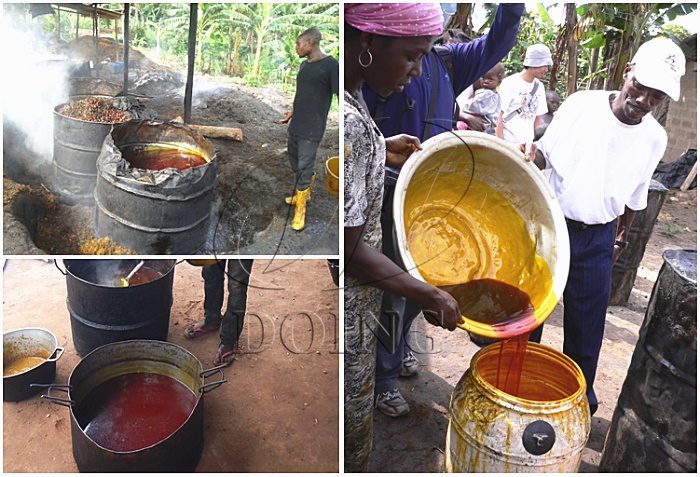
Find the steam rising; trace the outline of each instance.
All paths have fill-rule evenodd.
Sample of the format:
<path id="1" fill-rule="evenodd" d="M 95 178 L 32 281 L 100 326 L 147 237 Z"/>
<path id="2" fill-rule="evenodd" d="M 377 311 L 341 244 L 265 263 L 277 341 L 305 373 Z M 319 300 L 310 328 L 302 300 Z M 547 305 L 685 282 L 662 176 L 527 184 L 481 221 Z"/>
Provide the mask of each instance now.
<path id="1" fill-rule="evenodd" d="M 7 138 L 7 126 L 12 125 L 25 135 L 23 144 L 14 144 L 12 148 L 18 150 L 22 147 L 28 152 L 33 152 L 42 163 L 50 163 L 53 149 L 53 108 L 68 100 L 68 87 L 67 80 L 70 63 L 66 56 L 52 54 L 48 51 L 46 39 L 31 31 L 21 31 L 14 28 L 7 17 L 3 16 L 0 32 L 2 44 L 2 62 L 5 74 L 1 100 L 5 133 L 4 141 L 17 141 L 21 138 Z M 8 150 L 4 146 L 4 152 L 8 155 Z M 5 157 L 6 161 L 13 158 Z"/>

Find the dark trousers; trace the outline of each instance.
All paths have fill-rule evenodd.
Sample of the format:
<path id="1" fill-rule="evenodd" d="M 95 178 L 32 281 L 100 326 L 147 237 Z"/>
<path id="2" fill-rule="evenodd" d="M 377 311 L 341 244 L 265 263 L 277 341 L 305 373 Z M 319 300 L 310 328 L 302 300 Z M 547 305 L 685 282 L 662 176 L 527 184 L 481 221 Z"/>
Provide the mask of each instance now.
<path id="1" fill-rule="evenodd" d="M 421 311 L 421 306 L 401 296 L 384 291 L 382 299 L 382 309 L 377 335 L 375 395 L 397 388 L 396 381 L 402 371 L 402 363 L 404 354 L 411 350 L 409 336 L 412 322 Z M 393 222 L 393 199 L 395 187 L 385 184 L 381 218 L 382 234 L 382 253 L 403 268 L 397 248 Z"/>
<path id="2" fill-rule="evenodd" d="M 243 329 L 246 309 L 248 282 L 249 283 L 253 260 L 228 259 L 211 266 L 202 267 L 201 275 L 204 280 L 205 297 L 204 302 L 205 326 L 221 326 L 220 337 L 221 342 L 229 344 L 237 342 Z M 221 313 L 224 300 L 224 283 L 226 274 L 228 278 L 228 299 L 226 309 L 222 317 Z"/>
<path id="3" fill-rule="evenodd" d="M 564 314 L 564 339 L 563 352 L 577 363 L 581 369 L 586 380 L 588 401 L 592 408 L 596 408 L 598 403 L 593 387 L 604 333 L 612 273 L 612 263 L 616 230 L 616 220 L 607 224 L 592 226 L 585 229 L 568 228 L 571 254 L 570 268 L 563 296 Z M 542 332 L 542 325 L 531 334 L 530 341 L 539 342 Z"/>
<path id="4" fill-rule="evenodd" d="M 311 185 L 311 181 L 316 159 L 316 152 L 320 142 L 301 138 L 289 132 L 288 138 L 287 154 L 290 165 L 295 175 L 295 185 L 297 190 L 305 190 Z"/>

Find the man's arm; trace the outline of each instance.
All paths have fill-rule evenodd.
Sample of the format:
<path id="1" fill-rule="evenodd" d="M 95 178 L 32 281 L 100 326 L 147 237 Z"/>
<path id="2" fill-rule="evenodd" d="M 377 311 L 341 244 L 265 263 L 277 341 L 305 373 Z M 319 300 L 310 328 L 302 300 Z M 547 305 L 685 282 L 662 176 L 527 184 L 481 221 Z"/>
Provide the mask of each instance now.
<path id="1" fill-rule="evenodd" d="M 500 4 L 490 29 L 487 34 L 468 43 L 447 45 L 452 49 L 454 64 L 454 77 L 453 88 L 457 95 L 466 89 L 507 55 L 515 44 L 518 32 L 521 17 L 524 11 L 524 3 L 516 4 Z"/>
<path id="2" fill-rule="evenodd" d="M 629 232 L 636 213 L 636 212 L 626 206 L 623 215 L 619 216 L 617 222 L 615 248 L 614 246 L 613 264 L 616 262 L 620 255 L 627 245 Z"/>

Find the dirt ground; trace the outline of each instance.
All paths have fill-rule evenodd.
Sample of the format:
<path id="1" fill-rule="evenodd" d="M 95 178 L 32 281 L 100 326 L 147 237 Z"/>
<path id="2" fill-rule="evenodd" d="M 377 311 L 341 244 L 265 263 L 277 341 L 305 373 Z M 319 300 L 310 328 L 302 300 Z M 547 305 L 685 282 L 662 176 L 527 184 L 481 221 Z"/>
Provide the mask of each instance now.
<path id="1" fill-rule="evenodd" d="M 204 450 L 196 472 L 318 472 L 337 473 L 339 466 L 339 389 L 338 290 L 333 283 L 325 260 L 256 260 L 249 288 L 247 312 L 259 315 L 261 319 L 248 318 L 241 339 L 244 352 L 235 363 L 224 371 L 227 382 L 204 396 Z M 50 260 L 18 259 L 5 261 L 3 273 L 3 331 L 27 327 L 41 327 L 51 331 L 65 351 L 58 361 L 55 383 L 66 384 L 70 373 L 80 360 L 73 346 L 69 313 L 66 307 L 66 279 Z M 17 403 L 3 402 L 3 472 L 78 472 L 72 456 L 69 409 L 36 396 Z M 195 355 L 206 369 L 211 368 L 218 344 L 218 334 L 204 336 L 197 340 L 186 340 L 182 334 L 186 326 L 203 316 L 203 281 L 198 268 L 182 262 L 176 266 L 168 341 L 183 347 Z M 304 316 L 303 311 L 313 318 L 313 324 Z"/>
<path id="2" fill-rule="evenodd" d="M 390 418 L 375 410 L 373 448 L 370 465 L 370 472 L 444 472 L 445 439 L 449 417 L 450 397 L 454 387 L 469 366 L 471 358 L 481 348 L 470 340 L 468 333 L 458 329 L 453 333 L 428 325 L 420 317 L 414 321 L 412 333 L 418 344 L 417 356 L 422 365 L 417 376 L 399 379 L 399 388 L 411 407 L 411 412 L 403 418 Z M 684 192 L 672 189 L 668 194 L 648 243 L 628 304 L 624 306 L 610 306 L 608 310 L 605 335 L 595 385 L 600 407 L 592 419 L 592 427 L 588 442 L 583 451 L 579 473 L 596 473 L 605 440 L 634 349 L 652 289 L 663 262 L 662 253 L 669 249 L 697 249 L 697 190 Z M 563 342 L 562 309 L 560 304 L 545 323 L 542 343 L 561 351 Z"/>
<path id="3" fill-rule="evenodd" d="M 325 160 L 339 154 L 339 125 L 337 113 L 329 115 L 326 132 L 317 152 L 316 181 L 306 215 L 306 228 L 301 232 L 293 231 L 290 226 L 294 210 L 282 200 L 294 191 L 294 177 L 286 157 L 287 126 L 277 123 L 291 107 L 293 98 L 275 89 L 233 85 L 195 77 L 190 124 L 241 128 L 244 141 L 211 138 L 217 157 L 217 178 L 214 201 L 206 239 L 199 249 L 183 253 L 194 254 L 338 255 L 339 200 L 325 189 Z M 4 254 L 26 254 L 72 255 L 127 254 L 132 252 L 108 241 L 96 242 L 94 235 L 94 206 L 68 205 L 56 201 L 50 152 L 42 155 L 25 146 L 26 142 L 53 141 L 52 136 L 39 138 L 37 130 L 29 135 L 16 127 L 6 114 L 3 123 L 4 189 L 17 192 L 4 197 Z M 144 106 L 157 113 L 157 120 L 168 121 L 184 115 L 184 82 L 183 75 L 149 63 L 149 69 L 136 69 L 132 72 L 129 93 L 140 97 Z M 109 84 L 123 84 L 123 76 L 104 68 L 93 74 Z M 106 84 L 79 82 L 83 92 L 100 91 Z M 50 82 L 42 86 L 48 89 L 54 87 Z M 160 81 L 143 82 L 154 77 Z"/>

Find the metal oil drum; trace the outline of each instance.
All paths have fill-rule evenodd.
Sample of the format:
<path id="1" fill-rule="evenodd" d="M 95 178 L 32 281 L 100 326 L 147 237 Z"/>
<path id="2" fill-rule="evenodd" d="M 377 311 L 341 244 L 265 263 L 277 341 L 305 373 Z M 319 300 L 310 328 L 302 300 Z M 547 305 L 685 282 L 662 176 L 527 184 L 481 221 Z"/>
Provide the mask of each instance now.
<path id="1" fill-rule="evenodd" d="M 104 139 L 109 134 L 113 124 L 107 123 L 90 122 L 65 116 L 58 112 L 66 103 L 54 107 L 53 154 L 54 182 L 53 186 L 60 200 L 65 203 L 90 205 L 94 204 L 94 191 L 97 175 L 96 162 L 101 150 Z M 79 96 L 72 99 L 80 99 Z"/>
<path id="2" fill-rule="evenodd" d="M 115 126 L 105 140 L 97 162 L 97 179 L 94 191 L 95 203 L 95 236 L 108 237 L 116 243 L 140 254 L 197 254 L 206 241 L 214 199 L 216 179 L 216 155 L 213 145 L 197 132 L 182 124 L 166 123 L 150 120 L 135 120 Z M 164 150 L 189 150 L 202 156 L 207 162 L 202 165 L 181 170 L 170 168 L 150 171 L 131 167 L 124 157 L 124 151 L 140 148 L 158 148 Z"/>
<path id="3" fill-rule="evenodd" d="M 664 263 L 658 275 L 630 364 L 613 416 L 602 454 L 599 468 L 601 472 L 657 472 L 662 473 L 697 472 L 697 252 L 693 250 L 666 250 L 663 254 Z"/>
<path id="4" fill-rule="evenodd" d="M 446 444 L 446 472 L 576 472 L 590 431 L 590 413 L 585 391 L 585 379 L 579 367 L 570 358 L 548 347 L 534 343 L 527 343 L 523 365 L 518 397 L 503 392 L 497 386 L 498 380 L 510 364 L 515 352 L 506 348 L 502 356 L 499 342 L 482 349 L 473 356 L 469 368 L 457 384 L 451 397 L 449 421 Z"/>

